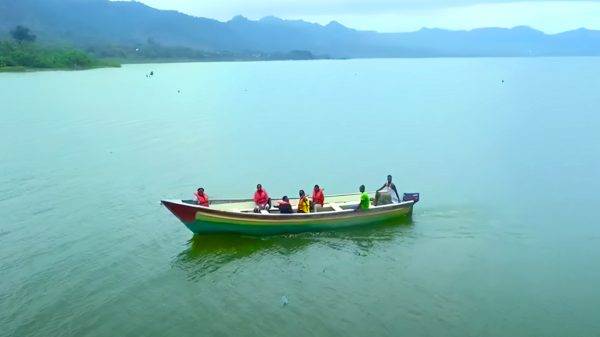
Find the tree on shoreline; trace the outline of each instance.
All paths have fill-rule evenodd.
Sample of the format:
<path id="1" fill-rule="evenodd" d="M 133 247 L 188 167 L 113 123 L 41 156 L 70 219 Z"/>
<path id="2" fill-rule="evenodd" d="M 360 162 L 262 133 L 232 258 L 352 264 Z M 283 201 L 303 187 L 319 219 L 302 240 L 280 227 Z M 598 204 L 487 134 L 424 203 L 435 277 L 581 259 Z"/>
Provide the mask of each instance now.
<path id="1" fill-rule="evenodd" d="M 19 25 L 13 29 L 15 30 L 10 31 L 12 38 L 16 41 L 21 44 L 25 42 L 33 42 L 37 39 L 36 35 L 32 34 L 29 28 Z"/>

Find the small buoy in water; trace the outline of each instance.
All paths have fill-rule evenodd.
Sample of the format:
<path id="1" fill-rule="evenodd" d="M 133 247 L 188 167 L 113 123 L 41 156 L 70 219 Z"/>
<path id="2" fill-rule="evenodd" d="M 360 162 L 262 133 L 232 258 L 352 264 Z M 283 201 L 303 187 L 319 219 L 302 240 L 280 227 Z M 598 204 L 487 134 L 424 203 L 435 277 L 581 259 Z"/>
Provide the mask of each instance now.
<path id="1" fill-rule="evenodd" d="M 501 83 L 504 83 L 504 80 L 502 80 Z"/>
<path id="2" fill-rule="evenodd" d="M 287 296 L 283 295 L 281 298 L 281 300 L 282 306 L 286 306 L 289 302 Z"/>
<path id="3" fill-rule="evenodd" d="M 154 73 L 152 70 L 150 73 L 150 76 L 153 76 L 154 74 Z"/>
<path id="4" fill-rule="evenodd" d="M 181 93 L 181 91 L 179 90 L 176 92 Z"/>

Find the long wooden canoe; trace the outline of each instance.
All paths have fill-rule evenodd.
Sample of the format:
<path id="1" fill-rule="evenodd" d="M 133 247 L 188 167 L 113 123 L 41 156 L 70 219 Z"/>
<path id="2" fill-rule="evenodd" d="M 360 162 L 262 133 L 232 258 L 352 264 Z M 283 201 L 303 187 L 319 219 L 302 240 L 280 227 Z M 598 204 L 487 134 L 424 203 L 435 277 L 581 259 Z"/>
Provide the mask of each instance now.
<path id="1" fill-rule="evenodd" d="M 286 214 L 279 213 L 276 207 L 269 212 L 253 213 L 253 200 L 216 200 L 211 202 L 210 207 L 199 206 L 194 200 L 164 200 L 160 202 L 185 224 L 195 234 L 216 233 L 236 233 L 256 235 L 268 235 L 286 233 L 295 233 L 326 230 L 379 223 L 412 216 L 413 206 L 419 199 L 419 195 L 414 193 L 404 195 L 404 202 L 377 206 L 372 206 L 367 210 L 356 211 L 359 199 L 359 194 L 353 194 L 326 196 L 326 204 L 321 207 L 317 207 L 316 212 L 305 214 L 300 213 Z M 295 211 L 298 199 L 290 200 Z M 278 201 L 274 201 L 275 206 Z"/>

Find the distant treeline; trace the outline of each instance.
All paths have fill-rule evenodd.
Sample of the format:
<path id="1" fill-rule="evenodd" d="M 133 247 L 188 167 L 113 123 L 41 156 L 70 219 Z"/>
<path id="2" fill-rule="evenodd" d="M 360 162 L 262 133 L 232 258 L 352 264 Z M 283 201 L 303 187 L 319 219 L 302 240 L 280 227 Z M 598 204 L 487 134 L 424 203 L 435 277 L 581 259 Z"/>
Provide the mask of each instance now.
<path id="1" fill-rule="evenodd" d="M 36 37 L 26 27 L 18 26 L 10 33 L 14 41 L 0 41 L 0 71 L 13 71 L 33 69 L 88 69 L 98 67 L 115 66 L 119 66 L 119 64 L 98 59 L 81 50 L 66 47 L 54 48 L 42 46 L 35 43 Z"/>
<path id="2" fill-rule="evenodd" d="M 308 51 L 292 51 L 285 53 L 242 52 L 215 52 L 198 50 L 185 47 L 162 46 L 150 39 L 144 44 L 138 44 L 133 46 L 113 45 L 95 45 L 85 48 L 85 51 L 98 58 L 105 59 L 113 59 L 123 63 L 134 62 L 165 61 L 236 61 L 269 60 L 307 60 L 328 58 L 323 56 L 316 56 Z"/>
<path id="3" fill-rule="evenodd" d="M 327 58 L 322 56 L 315 56 L 311 52 L 299 50 L 282 53 L 245 52 L 214 52 L 204 51 L 183 47 L 163 46 L 150 39 L 144 44 L 139 44 L 131 46 L 115 45 L 89 45 L 82 50 L 67 46 L 58 46 L 50 47 L 36 43 L 36 37 L 27 27 L 18 26 L 10 32 L 12 40 L 0 41 L 0 71 L 18 71 L 32 69 L 87 69 L 99 67 L 118 67 L 120 63 L 190 61 L 249 61 L 272 60 L 307 60 Z"/>
<path id="4" fill-rule="evenodd" d="M 42 47 L 35 44 L 23 44 L 7 41 L 0 41 L 0 70 L 16 70 L 39 69 L 88 69 L 98 67 L 119 66 L 118 63 L 99 60 L 82 51 L 68 48 L 52 48 Z"/>

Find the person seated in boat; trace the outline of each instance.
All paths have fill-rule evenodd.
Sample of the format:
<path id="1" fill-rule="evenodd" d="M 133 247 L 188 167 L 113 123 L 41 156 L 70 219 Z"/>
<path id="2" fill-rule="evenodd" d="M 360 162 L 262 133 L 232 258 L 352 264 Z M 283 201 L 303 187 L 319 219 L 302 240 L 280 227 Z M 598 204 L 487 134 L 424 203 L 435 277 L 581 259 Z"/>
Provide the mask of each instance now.
<path id="1" fill-rule="evenodd" d="M 394 203 L 400 203 L 400 198 L 397 189 L 395 185 L 392 181 L 392 176 L 388 174 L 387 179 L 387 180 L 381 188 L 376 191 L 379 192 L 385 192 L 389 194 L 391 198 L 391 202 Z M 376 193 L 376 197 L 375 204 L 379 206 L 379 193 Z"/>
<path id="2" fill-rule="evenodd" d="M 193 194 L 196 196 L 198 205 L 206 207 L 209 207 L 209 199 L 207 194 L 205 194 L 204 189 L 204 188 L 200 187 L 202 188 L 198 188 L 196 192 Z"/>
<path id="3" fill-rule="evenodd" d="M 310 202 L 303 189 L 299 191 L 299 196 L 300 198 L 298 202 L 298 213 L 310 213 Z"/>
<path id="4" fill-rule="evenodd" d="M 261 184 L 257 184 L 257 189 L 255 193 L 253 198 L 255 205 L 254 212 L 258 213 L 262 210 L 267 210 L 267 211 L 271 208 L 272 204 L 271 205 L 271 200 L 268 194 Z"/>
<path id="5" fill-rule="evenodd" d="M 356 209 L 358 211 L 364 210 L 368 210 L 370 206 L 370 199 L 369 195 L 365 191 L 365 187 L 366 186 L 362 185 L 358 188 L 361 194 L 360 196 L 360 200 L 359 204 Z"/>
<path id="6" fill-rule="evenodd" d="M 315 185 L 313 190 L 312 199 L 311 210 L 315 210 L 317 206 L 322 207 L 323 207 L 325 198 L 324 199 L 323 189 L 318 186 L 320 185 Z"/>
<path id="7" fill-rule="evenodd" d="M 288 197 L 287 196 L 283 196 L 282 201 L 281 200 L 278 204 L 278 208 L 281 214 L 289 214 L 293 213 L 293 210 Z"/>

